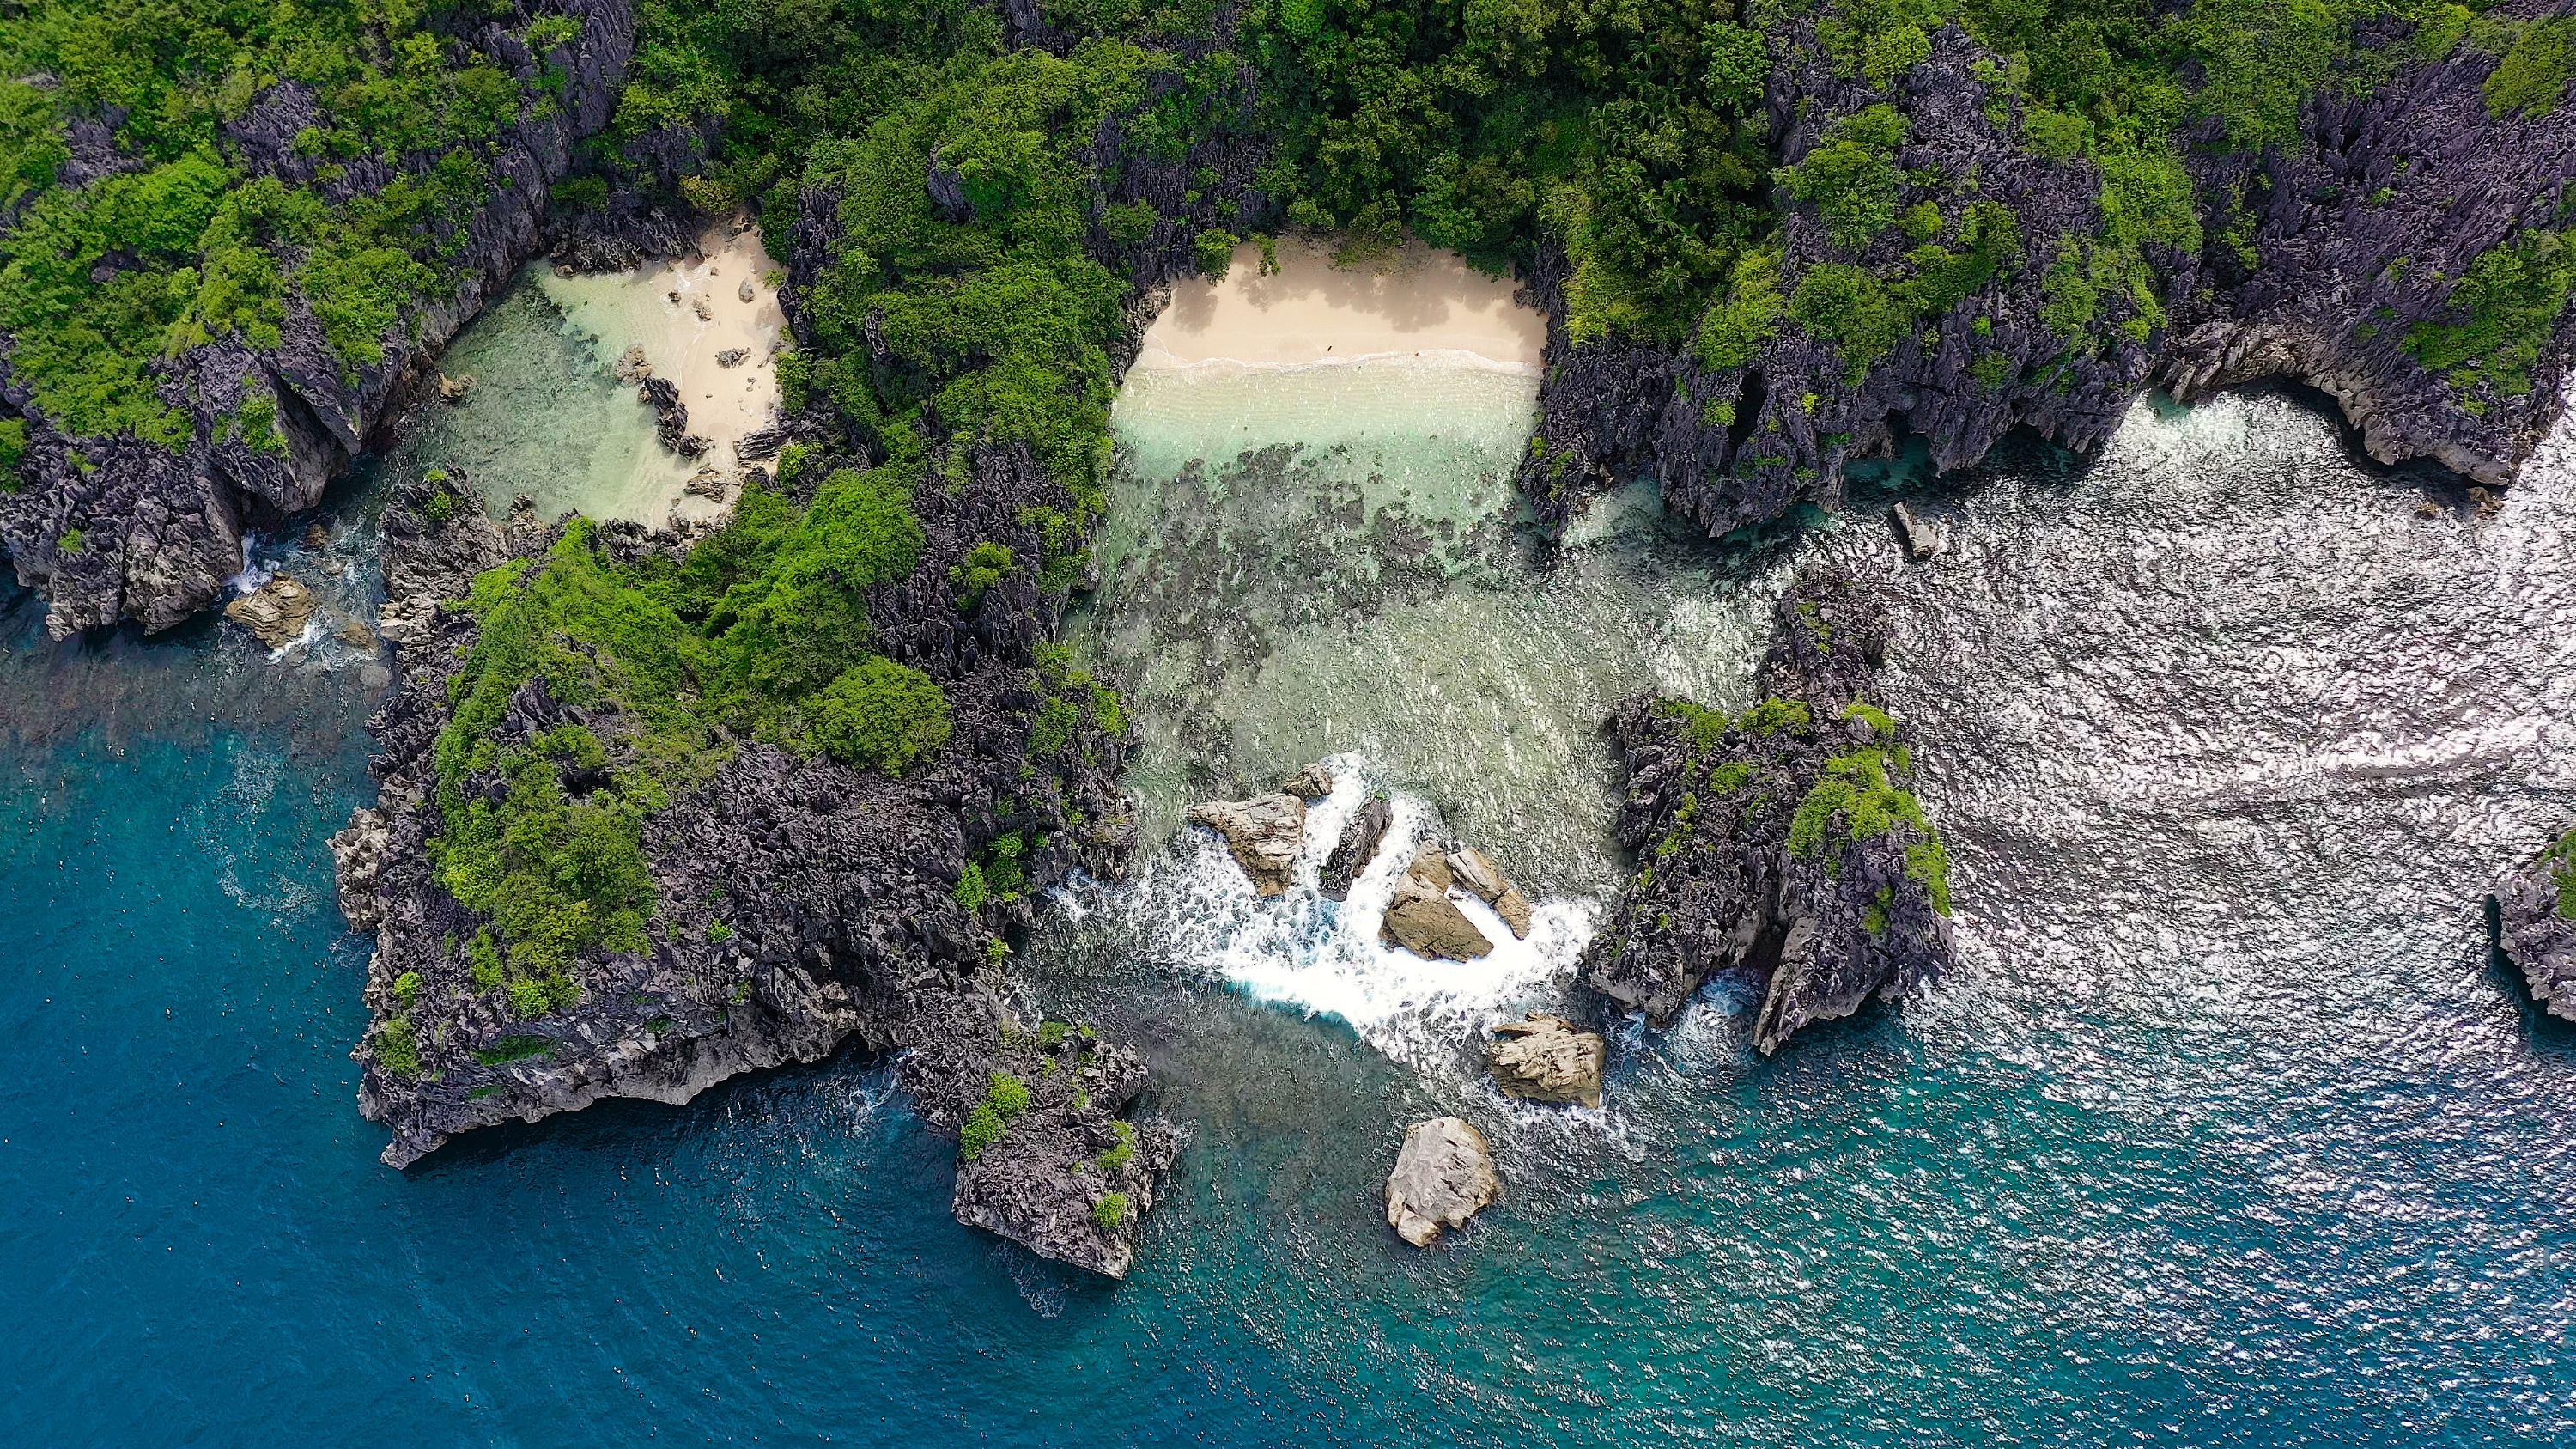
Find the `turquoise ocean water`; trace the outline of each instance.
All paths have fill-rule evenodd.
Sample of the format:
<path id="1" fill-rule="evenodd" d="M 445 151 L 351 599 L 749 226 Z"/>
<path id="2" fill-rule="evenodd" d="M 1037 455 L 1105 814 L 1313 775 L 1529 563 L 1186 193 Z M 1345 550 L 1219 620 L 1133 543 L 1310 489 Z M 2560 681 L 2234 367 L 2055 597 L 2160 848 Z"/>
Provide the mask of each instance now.
<path id="1" fill-rule="evenodd" d="M 1155 1109 L 1191 1127 L 1180 1179 L 1120 1286 L 1057 1268 L 950 1220 L 951 1148 L 923 1133 L 881 1064 L 853 1056 L 729 1083 L 680 1108 L 624 1103 L 467 1139 L 400 1175 L 352 1102 L 365 942 L 339 921 L 323 841 L 370 792 L 359 664 L 264 657 L 228 627 L 48 646 L 28 596 L 0 611 L 0 1321 L 0 1441 L 14 1445 L 755 1443 L 1108 1444 L 2542 1445 L 2576 1440 L 2576 1038 L 2534 1017 L 2481 948 L 2481 873 L 2576 817 L 2566 459 L 2553 453 L 2498 520 L 2419 519 L 2411 486 L 2358 473 L 2312 414 L 2260 397 L 2137 418 L 2095 466 L 2024 456 L 1964 486 L 1960 554 L 1909 571 L 1862 525 L 1801 544 L 1888 579 L 1902 609 L 1891 690 L 1925 730 L 1933 803 L 1954 839 L 1968 972 L 1929 1001 L 1827 1028 L 1763 1062 L 1715 992 L 1666 1035 L 1621 1031 L 1602 1114 L 1515 1109 L 1477 1085 L 1445 1031 L 1456 1013 L 1563 1000 L 1562 960 L 1473 984 L 1359 980 L 1384 964 L 1244 916 L 1215 939 L 1171 924 L 1233 909 L 1183 833 L 1152 838 L 1135 882 L 1077 892 L 1020 955 L 1049 1006 L 1128 1034 L 1155 1059 Z M 1612 786 L 1600 741 L 1572 727 L 1600 695 L 1660 683 L 1739 691 L 1781 555 L 1733 555 L 1669 533 L 1632 497 L 1561 554 L 1516 531 L 1497 477 L 1517 445 L 1510 397 L 1488 393 L 1447 430 L 1429 414 L 1246 464 L 1173 440 L 1224 395 L 1128 407 L 1121 554 L 1075 631 L 1110 662 L 1199 649 L 1202 668 L 1141 686 L 1148 808 L 1328 752 L 1489 848 L 1569 913 L 1615 877 L 1584 809 Z M 1508 1196 L 1448 1246 L 1416 1254 L 1386 1232 L 1374 1193 L 1407 1120 L 1462 1110 L 1494 1136 Z M 1226 560 L 1227 630 L 1188 606 L 1193 576 L 1159 544 Z M 332 545 L 365 589 L 364 485 Z M 435 458 L 434 430 L 386 464 Z"/>

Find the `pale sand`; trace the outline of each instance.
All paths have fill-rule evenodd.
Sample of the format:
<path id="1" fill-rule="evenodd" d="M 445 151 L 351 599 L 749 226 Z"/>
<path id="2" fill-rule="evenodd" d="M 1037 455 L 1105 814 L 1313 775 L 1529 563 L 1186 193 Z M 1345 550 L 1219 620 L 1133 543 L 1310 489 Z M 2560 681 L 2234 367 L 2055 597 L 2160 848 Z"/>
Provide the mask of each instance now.
<path id="1" fill-rule="evenodd" d="M 596 479 L 594 516 L 634 518 L 655 525 L 674 512 L 684 518 L 708 518 L 723 505 L 682 493 L 683 484 L 705 464 L 729 473 L 736 463 L 735 444 L 773 421 L 779 396 L 774 360 L 786 323 L 768 274 L 775 268 L 756 227 L 738 231 L 730 223 L 716 225 L 699 238 L 698 255 L 632 272 L 565 277 L 546 270 L 539 284 L 572 324 L 593 338 L 603 366 L 612 367 L 628 346 L 641 346 L 654 375 L 674 379 L 688 411 L 688 430 L 715 444 L 700 459 L 688 460 L 651 443 L 619 471 L 631 474 L 625 480 Z M 715 354 L 734 347 L 748 350 L 749 359 L 732 368 L 719 367 Z M 737 289 L 746 277 L 755 284 L 755 301 L 743 303 Z M 699 320 L 693 303 L 707 299 L 712 320 Z M 651 411 L 639 402 L 649 432 Z"/>
<path id="2" fill-rule="evenodd" d="M 1238 248 L 1227 277 L 1217 284 L 1194 278 L 1174 284 L 1172 300 L 1147 332 L 1135 368 L 1151 372 L 1263 370 L 1385 359 L 1536 373 L 1540 369 L 1546 324 L 1541 314 L 1513 302 L 1514 283 L 1477 273 L 1456 255 L 1414 243 L 1378 263 L 1336 268 L 1327 245 L 1285 237 L 1276 245 L 1277 274 L 1260 276 L 1258 249 L 1249 244 Z"/>

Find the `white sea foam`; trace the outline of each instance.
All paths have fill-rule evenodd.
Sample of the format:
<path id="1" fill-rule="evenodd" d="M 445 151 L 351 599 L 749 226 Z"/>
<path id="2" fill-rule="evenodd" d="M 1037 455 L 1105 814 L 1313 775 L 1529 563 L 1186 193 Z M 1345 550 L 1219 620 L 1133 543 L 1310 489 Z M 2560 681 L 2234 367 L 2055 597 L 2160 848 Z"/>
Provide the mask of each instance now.
<path id="1" fill-rule="evenodd" d="M 1396 880 L 1420 840 L 1445 834 L 1427 801 L 1391 792 L 1392 823 L 1376 856 L 1342 902 L 1332 901 L 1319 888 L 1320 868 L 1347 821 L 1375 787 L 1366 761 L 1346 754 L 1326 762 L 1337 778 L 1334 792 L 1308 811 L 1305 848 L 1286 896 L 1263 900 L 1215 833 L 1193 828 L 1130 886 L 1109 894 L 1103 907 L 1127 913 L 1172 963 L 1227 980 L 1257 999 L 1341 1020 L 1387 1057 L 1426 1071 L 1436 1070 L 1481 1026 L 1523 1006 L 1553 1002 L 1572 973 L 1578 951 L 1591 934 L 1599 903 L 1591 898 L 1546 898 L 1534 901 L 1532 935 L 1517 940 L 1489 907 L 1469 896 L 1459 907 L 1496 946 L 1487 956 L 1468 962 L 1432 961 L 1379 941 L 1379 927 Z"/>

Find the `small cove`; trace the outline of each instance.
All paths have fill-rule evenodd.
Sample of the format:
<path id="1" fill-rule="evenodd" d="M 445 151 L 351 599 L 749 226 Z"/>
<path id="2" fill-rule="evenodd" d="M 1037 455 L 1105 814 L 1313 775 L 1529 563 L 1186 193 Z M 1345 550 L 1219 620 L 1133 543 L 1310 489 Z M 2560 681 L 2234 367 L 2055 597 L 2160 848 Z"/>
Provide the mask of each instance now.
<path id="1" fill-rule="evenodd" d="M 1561 992 L 1561 957 L 1443 1003 L 1337 938 L 1312 902 L 1255 907 L 1179 809 L 1326 756 L 1496 855 L 1566 912 L 1617 886 L 1600 831 L 1616 772 L 1591 722 L 1638 687 L 1741 705 L 1784 557 L 1726 552 L 1669 525 L 1646 488 L 1608 497 L 1561 550 L 1535 536 L 1508 487 L 1536 382 L 1507 370 L 1372 364 L 1129 381 L 1098 591 L 1068 624 L 1078 650 L 1123 675 L 1145 745 L 1128 779 L 1146 809 L 1135 881 L 1072 894 L 1020 951 L 1047 1008 L 1130 1034 L 1154 1054 L 1154 1100 L 1196 1134 L 1128 1284 L 1095 1284 L 949 1220 L 950 1152 L 857 1055 L 724 1085 L 684 1108 L 618 1103 L 460 1146 L 403 1177 L 350 1103 L 364 941 L 340 928 L 321 841 L 367 793 L 364 687 L 328 660 L 269 662 L 222 625 L 171 642 L 43 644 L 25 599 L 14 605 L 0 899 L 26 928 L 0 1010 L 17 1073 L 0 1093 L 0 1191 L 63 1209 L 15 1223 L 0 1288 L 25 1374 L 0 1427 L 15 1442 L 153 1441 L 186 1424 L 268 1424 L 263 1443 L 328 1443 L 362 1420 L 434 1443 L 630 1438 L 1045 1443 L 1633 1443 L 1669 1437 L 1824 1443 L 2554 1443 L 2576 1430 L 2564 1216 L 2576 1170 L 2559 1125 L 2576 1043 L 2523 1019 L 2476 949 L 2480 874 L 2576 814 L 2573 460 L 2564 428 L 2495 519 L 2417 518 L 2418 493 L 2352 467 L 2325 421 L 2275 398 L 2135 412 L 2103 459 L 2075 470 L 2010 455 L 1950 487 L 1959 551 L 1910 567 L 1867 508 L 1799 545 L 1896 592 L 1895 702 L 1926 731 L 1927 796 L 1954 841 L 1970 970 L 1929 1002 L 1869 1012 L 1763 1062 L 1716 997 L 1662 1035 L 1622 1032 L 1599 1115 L 1501 1102 L 1453 1049 L 1469 1016 Z M 471 328 L 451 358 L 513 350 L 575 382 L 424 411 L 383 468 L 462 463 L 493 490 L 576 476 L 589 418 L 652 419 L 524 291 Z M 1416 1255 L 1386 1235 L 1373 1192 L 1407 1120 L 1463 1110 L 1494 1133 L 1510 1195 L 1448 1250 Z M 329 545 L 363 583 L 372 557 L 360 511 Z"/>

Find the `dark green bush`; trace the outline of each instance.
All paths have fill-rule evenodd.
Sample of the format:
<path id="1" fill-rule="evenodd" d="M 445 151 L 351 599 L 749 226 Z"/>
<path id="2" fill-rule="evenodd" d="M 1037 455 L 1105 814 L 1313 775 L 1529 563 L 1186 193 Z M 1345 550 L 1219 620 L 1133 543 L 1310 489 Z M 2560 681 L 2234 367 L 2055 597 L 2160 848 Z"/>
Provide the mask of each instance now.
<path id="1" fill-rule="evenodd" d="M 937 683 L 918 670 L 874 655 L 842 673 L 805 705 L 809 737 L 821 748 L 847 763 L 870 766 L 897 775 L 947 741 L 951 728 L 948 705 Z"/>

